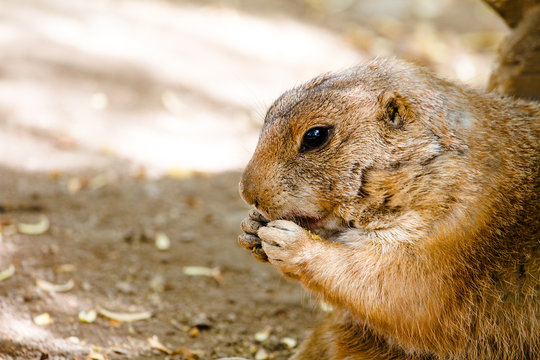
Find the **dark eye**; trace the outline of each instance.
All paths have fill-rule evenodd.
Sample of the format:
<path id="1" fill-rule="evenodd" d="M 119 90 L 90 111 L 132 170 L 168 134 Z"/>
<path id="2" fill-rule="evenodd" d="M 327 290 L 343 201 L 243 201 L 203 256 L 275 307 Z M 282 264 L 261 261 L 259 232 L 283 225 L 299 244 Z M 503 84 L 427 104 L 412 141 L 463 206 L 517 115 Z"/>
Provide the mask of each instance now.
<path id="1" fill-rule="evenodd" d="M 315 127 L 308 130 L 304 135 L 302 139 L 301 147 L 300 148 L 300 152 L 304 152 L 312 150 L 317 149 L 323 146 L 328 142 L 332 129 L 333 128 L 327 127 Z"/>

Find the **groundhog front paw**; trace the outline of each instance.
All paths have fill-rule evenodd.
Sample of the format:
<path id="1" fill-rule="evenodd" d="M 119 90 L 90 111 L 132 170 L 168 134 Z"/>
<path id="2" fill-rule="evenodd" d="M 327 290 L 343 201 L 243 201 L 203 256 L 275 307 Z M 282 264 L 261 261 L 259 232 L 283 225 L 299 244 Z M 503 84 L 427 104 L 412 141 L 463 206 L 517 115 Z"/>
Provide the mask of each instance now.
<path id="1" fill-rule="evenodd" d="M 241 228 L 244 233 L 239 236 L 238 241 L 239 245 L 245 249 L 251 251 L 253 256 L 258 260 L 262 262 L 268 262 L 268 258 L 262 248 L 261 239 L 257 236 L 257 232 L 260 228 L 265 226 L 268 222 L 257 210 L 254 209 L 250 211 L 249 216 L 244 219 L 241 223 Z"/>
<path id="2" fill-rule="evenodd" d="M 284 220 L 279 220 L 268 223 L 265 227 L 260 227 L 257 233 L 262 242 L 262 248 L 267 256 L 269 262 L 280 269 L 287 276 L 293 278 L 298 278 L 303 261 L 303 252 L 307 244 L 311 241 L 311 237 L 308 231 L 293 222 Z"/>

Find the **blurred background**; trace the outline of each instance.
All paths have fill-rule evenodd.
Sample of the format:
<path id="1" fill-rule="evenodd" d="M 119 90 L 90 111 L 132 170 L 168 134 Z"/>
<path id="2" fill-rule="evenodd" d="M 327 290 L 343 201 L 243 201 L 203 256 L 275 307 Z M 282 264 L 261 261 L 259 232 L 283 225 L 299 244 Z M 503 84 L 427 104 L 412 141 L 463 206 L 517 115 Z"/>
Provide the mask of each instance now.
<path id="1" fill-rule="evenodd" d="M 479 0 L 297 0 L 293 1 L 235 0 L 171 1 L 104 0 L 88 1 L 59 0 L 3 0 L 0 20 L 0 163 L 13 168 L 47 172 L 88 168 L 109 168 L 120 163 L 129 171 L 143 170 L 153 176 L 192 170 L 213 172 L 241 168 L 250 157 L 266 108 L 285 90 L 322 72 L 343 69 L 377 56 L 398 56 L 429 67 L 442 76 L 477 87 L 484 87 L 491 69 L 496 47 L 507 30 L 495 13 Z"/>
<path id="2" fill-rule="evenodd" d="M 259 263 L 236 244 L 240 222 L 250 209 L 238 198 L 237 186 L 241 171 L 254 150 L 266 109 L 282 92 L 323 72 L 344 69 L 378 56 L 396 56 L 418 63 L 449 79 L 477 88 L 485 88 L 499 44 L 508 31 L 502 20 L 480 0 L 187 0 L 0 0 L 0 359 L 96 359 L 218 359 L 229 355 L 258 360 L 288 358 L 317 319 L 327 310 L 293 281 L 286 281 L 271 265 Z"/>

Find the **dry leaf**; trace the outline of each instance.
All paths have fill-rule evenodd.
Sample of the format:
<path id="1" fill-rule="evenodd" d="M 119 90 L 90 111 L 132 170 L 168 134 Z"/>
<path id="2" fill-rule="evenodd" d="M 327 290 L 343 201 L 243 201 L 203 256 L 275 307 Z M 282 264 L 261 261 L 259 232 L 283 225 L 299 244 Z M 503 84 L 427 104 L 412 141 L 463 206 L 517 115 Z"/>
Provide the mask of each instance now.
<path id="1" fill-rule="evenodd" d="M 8 279 L 9 278 L 15 273 L 15 268 L 13 264 L 9 264 L 11 265 L 6 269 L 0 272 L 0 282 L 1 282 Z"/>
<path id="2" fill-rule="evenodd" d="M 99 353 L 93 352 L 86 356 L 85 360 L 106 360 L 106 357 L 104 355 Z"/>
<path id="3" fill-rule="evenodd" d="M 172 168 L 167 171 L 167 177 L 174 179 L 180 179 L 178 180 L 186 179 L 192 177 L 194 175 L 193 171 L 183 169 L 179 168 Z"/>
<path id="4" fill-rule="evenodd" d="M 81 179 L 78 177 L 73 177 L 69 179 L 67 183 L 67 189 L 70 194 L 75 194 L 81 190 L 83 186 Z"/>
<path id="5" fill-rule="evenodd" d="M 212 276 L 214 279 L 218 284 L 222 284 L 224 283 L 224 279 L 220 268 L 218 267 L 216 267 L 212 269 Z"/>
<path id="6" fill-rule="evenodd" d="M 190 276 L 202 276 L 211 277 L 215 279 L 221 285 L 224 281 L 220 268 L 216 267 L 212 268 L 200 266 L 187 266 L 183 268 L 183 274 Z"/>
<path id="7" fill-rule="evenodd" d="M 114 352 L 116 354 L 122 355 L 126 356 L 129 355 L 129 351 L 121 345 L 117 345 L 110 347 L 110 350 Z"/>
<path id="8" fill-rule="evenodd" d="M 158 350 L 170 355 L 170 354 L 174 353 L 166 347 L 161 343 L 156 335 L 153 336 L 147 339 L 150 344 L 151 348 L 154 349 Z"/>
<path id="9" fill-rule="evenodd" d="M 188 360 L 196 360 L 204 356 L 204 352 L 200 350 L 192 350 L 186 347 L 182 347 L 174 351 L 174 355 L 175 354 L 181 355 L 183 359 Z"/>
<path id="10" fill-rule="evenodd" d="M 8 236 L 15 235 L 17 232 L 17 226 L 13 221 L 9 220 L 2 220 L 4 221 L 0 221 L 0 235 L 4 235 Z"/>
<path id="11" fill-rule="evenodd" d="M 111 327 L 117 328 L 121 326 L 122 322 L 117 320 L 109 319 L 108 318 L 108 322 Z"/>
<path id="12" fill-rule="evenodd" d="M 33 318 L 33 322 L 37 325 L 42 326 L 46 326 L 52 324 L 52 320 L 49 314 L 48 313 L 44 313 L 39 315 L 38 315 Z"/>
<path id="13" fill-rule="evenodd" d="M 125 313 L 113 312 L 105 309 L 98 305 L 96 308 L 98 313 L 103 316 L 113 320 L 124 322 L 129 322 L 149 319 L 152 315 L 152 313 L 147 311 L 141 312 L 129 313 Z"/>
<path id="14" fill-rule="evenodd" d="M 204 276 L 211 277 L 213 276 L 212 269 L 208 267 L 198 266 L 185 266 L 183 269 L 184 274 L 190 276 Z"/>
<path id="15" fill-rule="evenodd" d="M 84 323 L 91 323 L 95 321 L 97 317 L 97 313 L 94 309 L 87 311 L 80 311 L 78 317 L 79 321 L 83 322 Z"/>
<path id="16" fill-rule="evenodd" d="M 39 280 L 39 278 L 36 282 L 37 286 L 43 290 L 49 292 L 66 292 L 70 290 L 74 287 L 74 283 L 71 279 L 67 282 L 64 284 L 53 284 L 45 280 Z"/>
<path id="17" fill-rule="evenodd" d="M 104 173 L 97 175 L 90 179 L 89 183 L 89 187 L 94 190 L 100 189 L 101 188 L 109 184 L 110 182 L 109 176 L 105 173 Z"/>
<path id="18" fill-rule="evenodd" d="M 52 171 L 48 173 L 48 177 L 52 180 L 58 180 L 62 174 L 60 171 Z"/>
<path id="19" fill-rule="evenodd" d="M 76 265 L 67 263 L 69 264 L 64 264 L 58 265 L 55 269 L 56 272 L 61 273 L 75 272 L 77 269 Z"/>
<path id="20" fill-rule="evenodd" d="M 27 235 L 39 235 L 45 233 L 49 228 L 50 223 L 46 215 L 41 215 L 40 221 L 36 223 L 18 223 L 17 228 L 19 233 Z"/>

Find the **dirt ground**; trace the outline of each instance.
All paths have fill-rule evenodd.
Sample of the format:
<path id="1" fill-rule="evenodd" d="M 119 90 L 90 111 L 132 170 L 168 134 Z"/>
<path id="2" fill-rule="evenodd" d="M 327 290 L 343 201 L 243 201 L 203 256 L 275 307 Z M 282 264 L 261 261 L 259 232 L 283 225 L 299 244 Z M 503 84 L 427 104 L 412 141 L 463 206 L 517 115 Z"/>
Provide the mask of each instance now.
<path id="1" fill-rule="evenodd" d="M 0 334 L 0 351 L 2 359 L 84 358 L 94 352 L 112 359 L 189 358 L 183 350 L 175 356 L 153 349 L 148 339 L 155 336 L 169 350 L 190 349 L 204 359 L 236 355 L 251 356 L 262 348 L 279 359 L 290 353 L 281 341 L 285 336 L 297 340 L 304 335 L 314 315 L 314 303 L 296 284 L 283 280 L 271 267 L 260 264 L 235 245 L 239 221 L 245 216 L 247 208 L 236 195 L 239 173 L 225 173 L 213 176 L 183 179 L 141 180 L 130 178 L 115 179 L 99 188 L 86 187 L 74 194 L 67 191 L 69 181 L 77 177 L 51 179 L 47 176 L 18 173 L 3 169 L 0 190 L 4 212 L 0 215 L 4 225 L 0 262 L 15 265 L 16 273 L 0 285 Z M 94 309 L 98 306 L 116 312 L 152 312 L 151 319 L 132 322 L 118 322 L 99 315 L 93 323 L 82 323 L 78 317 L 80 312 Z M 11 234 L 9 224 L 39 222 L 38 213 L 46 215 L 51 223 L 49 230 L 41 235 Z M 66 292 L 48 292 L 35 284 L 38 279 L 61 285 L 73 279 L 74 288 Z M 183 270 L 188 266 L 202 266 L 219 271 L 214 277 L 186 275 Z M 170 241 L 170 249 L 158 250 L 155 239 L 158 232 L 166 233 Z M 45 327 L 36 325 L 32 318 L 43 313 L 49 313 L 53 323 Z M 259 343 L 253 338 L 256 333 L 270 331 L 268 338 Z"/>
<path id="2" fill-rule="evenodd" d="M 481 87 L 486 83 L 495 48 L 506 30 L 499 19 L 476 0 L 421 1 L 417 0 L 346 1 L 126 1 L 4 0 L 0 22 L 0 359 L 213 359 L 236 356 L 259 359 L 287 359 L 323 312 L 318 302 L 295 282 L 287 281 L 270 265 L 259 263 L 235 244 L 240 222 L 249 209 L 236 194 L 240 171 L 252 153 L 266 106 L 285 89 L 326 70 L 339 69 L 377 55 L 397 55 L 424 64 L 447 77 Z"/>

